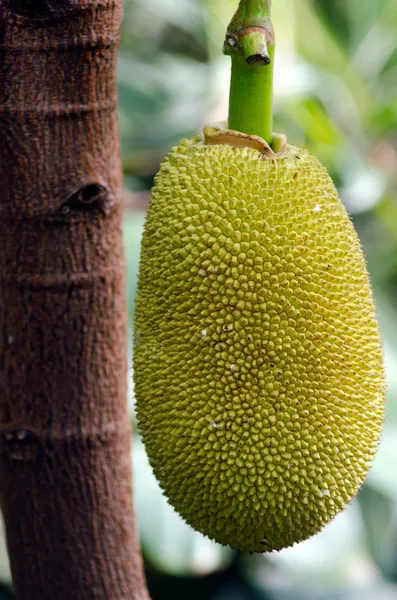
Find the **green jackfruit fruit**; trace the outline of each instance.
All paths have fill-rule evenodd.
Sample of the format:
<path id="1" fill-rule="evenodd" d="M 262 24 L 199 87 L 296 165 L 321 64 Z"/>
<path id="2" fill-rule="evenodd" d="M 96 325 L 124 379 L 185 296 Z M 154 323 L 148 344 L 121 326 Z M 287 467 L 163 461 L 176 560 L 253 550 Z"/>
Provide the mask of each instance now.
<path id="1" fill-rule="evenodd" d="M 263 156 L 257 149 L 206 144 L 200 135 L 172 149 L 156 178 L 143 237 L 135 321 L 134 366 L 138 422 L 154 473 L 172 505 L 190 525 L 216 541 L 244 551 L 263 552 L 280 549 L 315 534 L 355 496 L 364 479 L 376 451 L 383 421 L 384 389 L 383 357 L 368 276 L 357 236 L 327 172 L 316 159 L 303 150 L 290 146 L 278 156 Z"/>

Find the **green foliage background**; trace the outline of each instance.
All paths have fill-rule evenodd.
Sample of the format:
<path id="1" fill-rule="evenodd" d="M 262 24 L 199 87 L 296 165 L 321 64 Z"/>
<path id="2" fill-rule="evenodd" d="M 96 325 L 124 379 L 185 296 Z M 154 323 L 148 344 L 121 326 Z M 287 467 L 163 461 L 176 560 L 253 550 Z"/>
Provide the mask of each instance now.
<path id="1" fill-rule="evenodd" d="M 397 179 L 397 0 L 272 0 L 277 40 L 275 87 L 275 131 L 285 133 L 291 143 L 306 147 L 326 165 L 359 232 L 369 266 L 383 336 L 387 371 L 388 395 L 386 424 L 378 455 L 358 498 L 319 535 L 289 550 L 266 556 L 245 556 L 219 546 L 190 530 L 169 507 L 151 473 L 141 442 L 135 432 L 133 451 L 136 507 L 152 600 L 187 598 L 205 600 L 397 600 Z M 232 0 L 125 0 L 125 14 L 118 75 L 120 128 L 126 191 L 125 235 L 128 269 L 128 303 L 132 322 L 140 240 L 149 191 L 162 157 L 179 139 L 199 131 L 205 122 L 227 118 L 229 59 L 220 55 L 226 26 L 238 2 Z M 6 562 L 0 555 L 0 578 L 9 579 Z M 130 402 L 133 415 L 133 386 L 131 377 Z"/>

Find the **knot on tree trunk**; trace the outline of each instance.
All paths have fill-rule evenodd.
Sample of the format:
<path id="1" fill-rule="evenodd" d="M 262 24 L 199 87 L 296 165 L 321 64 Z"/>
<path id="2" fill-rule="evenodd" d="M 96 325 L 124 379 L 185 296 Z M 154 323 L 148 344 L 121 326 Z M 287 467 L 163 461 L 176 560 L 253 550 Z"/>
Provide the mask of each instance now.
<path id="1" fill-rule="evenodd" d="M 97 182 L 88 182 L 72 192 L 62 204 L 61 209 L 61 214 L 66 215 L 70 213 L 79 213 L 100 211 L 107 215 L 114 204 L 114 199 L 109 189 L 105 184 Z"/>
<path id="2" fill-rule="evenodd" d="M 64 16 L 77 8 L 74 0 L 4 0 L 4 5 L 14 14 L 22 16 L 31 19 L 40 20 L 55 19 L 55 20 Z"/>

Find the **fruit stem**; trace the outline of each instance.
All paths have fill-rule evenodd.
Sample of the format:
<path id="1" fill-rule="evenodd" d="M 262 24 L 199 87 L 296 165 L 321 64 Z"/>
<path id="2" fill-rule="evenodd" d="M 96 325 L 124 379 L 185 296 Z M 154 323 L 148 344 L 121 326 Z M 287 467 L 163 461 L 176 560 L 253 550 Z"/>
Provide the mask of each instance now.
<path id="1" fill-rule="evenodd" d="M 274 60 L 275 40 L 271 17 L 271 0 L 240 0 L 239 6 L 227 30 L 223 51 L 227 55 L 232 56 L 231 83 L 230 88 L 228 128 L 247 134 L 261 136 L 270 146 L 272 139 L 273 64 Z"/>

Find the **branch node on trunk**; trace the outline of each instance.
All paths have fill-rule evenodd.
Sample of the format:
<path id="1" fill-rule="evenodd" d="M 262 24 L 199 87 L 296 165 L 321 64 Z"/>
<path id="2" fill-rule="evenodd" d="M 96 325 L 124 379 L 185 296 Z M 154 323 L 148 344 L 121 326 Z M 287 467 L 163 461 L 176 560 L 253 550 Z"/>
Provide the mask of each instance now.
<path id="1" fill-rule="evenodd" d="M 14 429 L 5 433 L 5 445 L 7 453 L 11 459 L 21 461 L 31 461 L 36 459 L 40 451 L 41 446 L 39 441 L 33 432 L 23 429 Z"/>
<path id="2" fill-rule="evenodd" d="M 88 182 L 72 192 L 62 203 L 60 213 L 66 215 L 73 211 L 74 212 L 83 212 L 99 210 L 106 214 L 110 212 L 114 204 L 112 195 L 107 186 L 102 183 L 96 182 Z"/>
<path id="3" fill-rule="evenodd" d="M 74 0 L 4 0 L 4 4 L 13 14 L 34 20 L 56 20 L 64 16 L 75 9 Z"/>

